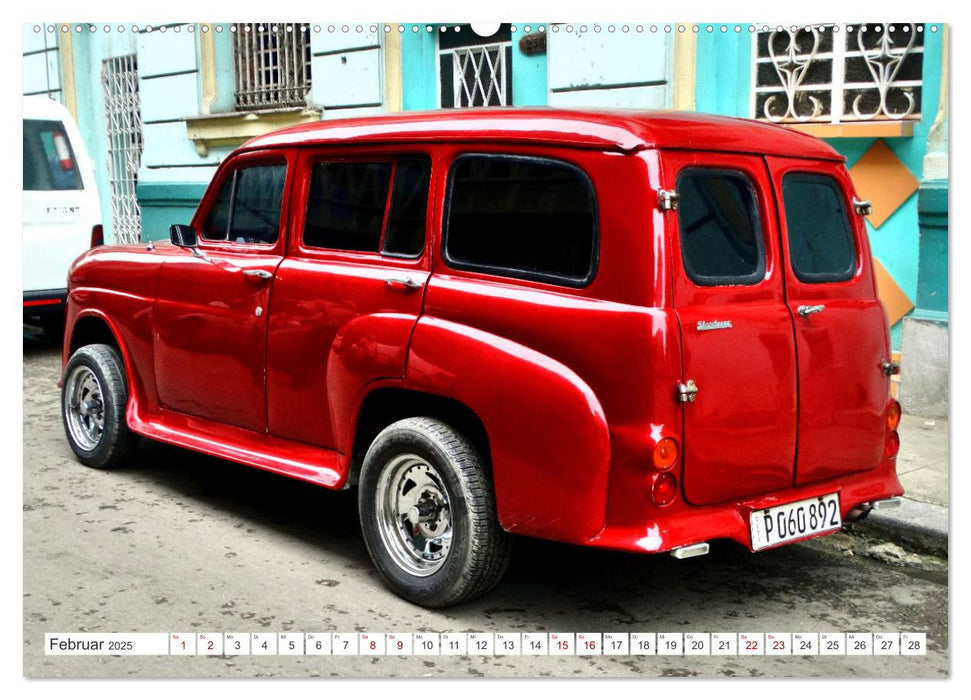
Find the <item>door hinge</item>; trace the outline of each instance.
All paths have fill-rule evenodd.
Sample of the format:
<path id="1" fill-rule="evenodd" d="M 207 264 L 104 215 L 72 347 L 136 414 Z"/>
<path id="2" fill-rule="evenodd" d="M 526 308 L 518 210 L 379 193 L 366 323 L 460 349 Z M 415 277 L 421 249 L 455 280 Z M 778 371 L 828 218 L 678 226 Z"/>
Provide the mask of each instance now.
<path id="1" fill-rule="evenodd" d="M 861 200 L 854 197 L 853 202 L 855 210 L 860 216 L 868 216 L 872 214 L 872 203 L 868 200 Z"/>
<path id="2" fill-rule="evenodd" d="M 890 360 L 882 360 L 881 365 L 882 373 L 888 377 L 900 374 L 900 364 L 898 361 Z"/>
<path id="3" fill-rule="evenodd" d="M 658 208 L 663 211 L 670 210 L 678 210 L 679 196 L 675 190 L 662 190 L 664 189 L 658 191 Z"/>
<path id="4" fill-rule="evenodd" d="M 689 379 L 686 383 L 678 383 L 677 390 L 678 398 L 680 402 L 694 402 L 699 389 L 693 379 Z"/>

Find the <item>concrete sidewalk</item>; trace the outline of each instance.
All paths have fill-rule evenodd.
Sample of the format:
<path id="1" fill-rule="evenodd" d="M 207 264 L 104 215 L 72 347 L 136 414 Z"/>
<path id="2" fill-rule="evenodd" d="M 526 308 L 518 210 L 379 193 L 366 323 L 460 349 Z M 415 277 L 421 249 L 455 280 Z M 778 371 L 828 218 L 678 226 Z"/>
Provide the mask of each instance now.
<path id="1" fill-rule="evenodd" d="M 899 429 L 901 445 L 897 460 L 897 472 L 906 493 L 899 508 L 872 511 L 867 518 L 851 526 L 854 532 L 894 542 L 918 552 L 946 557 L 948 552 L 948 420 L 933 420 L 904 414 Z"/>

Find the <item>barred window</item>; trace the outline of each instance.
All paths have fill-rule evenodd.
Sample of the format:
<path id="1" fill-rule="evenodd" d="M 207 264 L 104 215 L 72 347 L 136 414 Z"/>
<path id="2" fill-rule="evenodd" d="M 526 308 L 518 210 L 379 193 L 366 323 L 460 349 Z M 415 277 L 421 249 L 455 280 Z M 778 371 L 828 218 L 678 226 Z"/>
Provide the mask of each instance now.
<path id="1" fill-rule="evenodd" d="M 482 37 L 472 31 L 470 25 L 461 25 L 459 33 L 450 29 L 439 35 L 440 106 L 444 108 L 461 107 L 508 106 L 512 104 L 511 35 L 511 24 L 502 24 L 497 32 L 489 37 Z"/>
<path id="2" fill-rule="evenodd" d="M 311 86 L 311 64 L 310 27 L 305 24 L 258 23 L 254 24 L 234 24 L 233 38 L 236 110 L 268 109 L 306 106 Z"/>
<path id="3" fill-rule="evenodd" d="M 775 122 L 800 123 L 828 123 L 878 121 L 918 121 L 921 117 L 921 104 L 923 48 L 923 24 L 881 24 L 831 25 L 804 27 L 779 27 L 756 33 L 755 91 L 753 97 L 754 118 Z"/>

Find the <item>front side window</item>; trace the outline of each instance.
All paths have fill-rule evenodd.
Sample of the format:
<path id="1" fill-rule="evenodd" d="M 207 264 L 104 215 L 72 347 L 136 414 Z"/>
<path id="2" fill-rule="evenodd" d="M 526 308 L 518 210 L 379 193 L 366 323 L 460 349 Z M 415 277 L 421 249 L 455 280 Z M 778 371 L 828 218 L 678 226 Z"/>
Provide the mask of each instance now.
<path id="1" fill-rule="evenodd" d="M 596 270 L 597 216 L 594 188 L 587 175 L 573 165 L 541 158 L 483 155 L 465 155 L 456 160 L 450 172 L 444 251 L 445 260 L 455 268 L 580 287 L 590 282 Z"/>
<path id="2" fill-rule="evenodd" d="M 855 273 L 857 257 L 853 236 L 840 188 L 832 178 L 813 174 L 791 173 L 783 178 L 783 198 L 788 235 L 790 262 L 794 273 L 799 280 L 811 283 L 844 281 L 850 279 Z"/>
<path id="3" fill-rule="evenodd" d="M 677 189 L 679 197 L 678 218 L 684 267 L 692 281 L 702 286 L 756 284 L 764 278 L 766 264 L 762 233 L 754 190 L 749 179 L 740 172 L 724 170 L 690 169 L 678 174 Z"/>
<path id="4" fill-rule="evenodd" d="M 253 244 L 274 244 L 278 237 L 286 169 L 286 164 L 274 164 L 245 167 L 236 170 L 225 180 L 217 198 L 207 218 L 203 236 L 206 240 Z"/>
<path id="5" fill-rule="evenodd" d="M 394 161 L 364 162 L 316 162 L 312 170 L 303 237 L 303 244 L 309 247 L 359 252 L 380 252 L 397 257 L 417 257 L 424 249 L 427 202 L 431 168 L 430 158 L 422 156 L 404 156 Z"/>

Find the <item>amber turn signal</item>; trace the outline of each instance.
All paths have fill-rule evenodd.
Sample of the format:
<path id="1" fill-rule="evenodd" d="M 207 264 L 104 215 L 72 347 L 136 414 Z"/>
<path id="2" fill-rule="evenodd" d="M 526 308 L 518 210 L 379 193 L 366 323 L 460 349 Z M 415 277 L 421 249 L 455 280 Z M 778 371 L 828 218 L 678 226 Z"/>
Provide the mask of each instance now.
<path id="1" fill-rule="evenodd" d="M 653 454 L 653 464 L 656 469 L 663 471 L 671 468 L 677 462 L 678 456 L 678 444 L 673 438 L 667 437 L 660 440 L 655 447 Z"/>
<path id="2" fill-rule="evenodd" d="M 655 481 L 652 490 L 651 497 L 655 504 L 659 506 L 663 506 L 672 502 L 677 494 L 678 487 L 676 478 L 671 473 L 663 473 L 658 476 Z"/>
<path id="3" fill-rule="evenodd" d="M 900 443 L 899 437 L 897 431 L 891 431 L 888 436 L 885 450 L 887 457 L 894 458 L 899 451 Z"/>
<path id="4" fill-rule="evenodd" d="M 899 402 L 892 400 L 889 405 L 887 417 L 887 426 L 890 431 L 895 431 L 900 423 L 901 415 L 901 408 Z"/>

